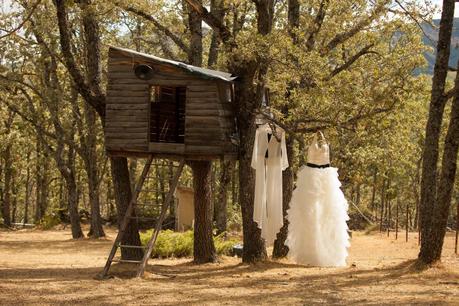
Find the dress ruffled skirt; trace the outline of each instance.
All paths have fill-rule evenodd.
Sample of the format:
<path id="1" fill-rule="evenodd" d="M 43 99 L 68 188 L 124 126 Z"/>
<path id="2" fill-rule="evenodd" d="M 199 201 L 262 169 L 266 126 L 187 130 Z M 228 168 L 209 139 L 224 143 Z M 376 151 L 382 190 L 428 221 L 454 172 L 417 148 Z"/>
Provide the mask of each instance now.
<path id="1" fill-rule="evenodd" d="M 348 227 L 346 222 L 349 218 L 347 213 L 348 204 L 340 188 L 341 184 L 338 178 L 337 168 L 330 167 L 326 168 L 315 168 L 304 166 L 298 173 L 297 185 L 293 193 L 287 218 L 289 222 L 286 244 L 289 249 L 288 257 L 295 262 L 300 264 L 325 267 L 329 266 L 345 266 L 348 253 L 349 242 Z"/>

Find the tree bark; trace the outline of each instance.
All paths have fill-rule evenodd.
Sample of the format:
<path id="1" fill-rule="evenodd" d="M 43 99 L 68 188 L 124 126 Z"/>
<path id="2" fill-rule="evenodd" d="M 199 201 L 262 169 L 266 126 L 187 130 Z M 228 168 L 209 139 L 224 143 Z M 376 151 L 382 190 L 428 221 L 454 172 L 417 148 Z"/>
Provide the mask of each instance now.
<path id="1" fill-rule="evenodd" d="M 99 175 L 96 146 L 97 146 L 96 112 L 89 105 L 85 104 L 84 107 L 85 111 L 87 134 L 84 138 L 84 147 L 82 148 L 85 167 L 85 171 L 87 175 L 89 200 L 91 211 L 90 229 L 88 235 L 93 238 L 97 238 L 104 237 L 105 235 L 102 225 L 102 219 L 100 213 Z"/>
<path id="2" fill-rule="evenodd" d="M 247 76 L 236 84 L 236 107 L 240 137 L 239 156 L 239 202 L 242 211 L 243 229 L 243 262 L 250 263 L 265 260 L 267 256 L 265 244 L 261 237 L 261 232 L 257 225 L 253 220 L 255 180 L 255 172 L 251 167 L 251 158 L 256 127 L 251 113 L 254 107 L 252 101 L 256 101 L 255 91 L 252 83 L 257 65 L 253 61 L 237 67 L 242 70 L 237 72 L 236 68 L 232 69 L 238 75 Z"/>
<path id="3" fill-rule="evenodd" d="M 208 62 L 208 67 L 213 68 L 217 63 L 219 51 L 219 47 L 220 43 L 218 37 L 219 36 L 218 29 L 212 29 L 212 36 L 210 45 L 209 49 Z M 211 14 L 215 16 L 222 23 L 225 15 L 224 9 L 224 5 L 223 0 L 210 0 L 210 10 Z"/>
<path id="4" fill-rule="evenodd" d="M 272 258 L 278 258 L 285 257 L 288 252 L 288 247 L 284 245 L 288 235 L 288 228 L 287 211 L 289 208 L 294 186 L 294 177 L 295 175 L 293 166 L 294 154 L 294 142 L 293 137 L 287 135 L 286 140 L 287 158 L 288 156 L 289 167 L 283 171 L 282 178 L 282 197 L 283 225 L 276 237 L 272 254 Z M 298 0 L 288 0 L 288 24 L 289 34 L 294 44 L 298 44 L 297 32 L 296 32 L 299 26 L 299 17 L 300 5 Z M 290 98 L 291 89 L 294 85 L 290 83 L 285 93 L 286 100 Z M 282 110 L 284 116 L 288 118 L 290 110 L 287 104 Z M 295 64 L 297 59 L 292 59 Z"/>
<path id="5" fill-rule="evenodd" d="M 3 222 L 6 227 L 11 227 L 11 202 L 12 180 L 13 170 L 11 156 L 12 144 L 10 141 L 6 146 L 3 157 L 5 165 L 4 172 L 4 190 L 3 188 L 4 195 L 2 208 L 2 212 Z"/>
<path id="6" fill-rule="evenodd" d="M 289 250 L 285 243 L 288 233 L 288 227 L 289 223 L 287 217 L 287 212 L 291 200 L 294 187 L 294 170 L 293 166 L 294 156 L 294 141 L 293 137 L 286 137 L 286 145 L 288 160 L 290 165 L 287 169 L 283 171 L 282 178 L 282 188 L 283 195 L 282 199 L 283 215 L 283 221 L 284 223 L 278 234 L 274 244 L 272 255 L 273 258 L 281 258 L 287 256 Z"/>
<path id="7" fill-rule="evenodd" d="M 136 175 L 137 165 L 137 159 L 135 158 L 129 158 L 128 162 L 129 166 L 129 172 L 131 184 L 131 190 L 134 190 L 135 188 L 136 181 L 137 177 Z"/>
<path id="8" fill-rule="evenodd" d="M 376 221 L 377 219 L 377 209 L 375 209 L 375 201 L 377 185 L 377 167 L 374 168 L 373 176 L 373 180 L 372 193 L 370 206 L 373 211 L 373 216 L 374 214 Z"/>
<path id="9" fill-rule="evenodd" d="M 66 161 L 64 161 L 63 154 L 63 150 L 64 146 L 62 142 L 58 142 L 57 151 L 56 149 L 55 157 L 58 168 L 61 174 L 64 178 L 66 182 L 67 186 L 67 192 L 68 208 L 72 234 L 73 240 L 85 237 L 81 228 L 79 212 L 78 208 L 79 202 L 78 190 L 76 177 L 75 162 L 75 153 L 73 148 L 68 148 Z M 74 135 L 74 130 L 72 130 L 72 139 Z"/>
<path id="10" fill-rule="evenodd" d="M 395 233 L 395 238 L 397 241 L 398 237 L 399 223 L 399 199 L 397 196 L 396 205 L 396 216 Z"/>
<path id="11" fill-rule="evenodd" d="M 385 195 L 386 179 L 384 178 L 382 182 L 380 200 L 381 198 L 380 216 L 380 232 L 383 232 L 383 223 L 384 213 L 385 199 Z"/>
<path id="12" fill-rule="evenodd" d="M 74 239 L 84 238 L 84 235 L 81 228 L 78 207 L 78 195 L 76 182 L 74 173 L 69 173 L 66 179 L 67 184 L 68 198 L 68 208 L 71 226 L 72 236 L 73 240 Z"/>
<path id="13" fill-rule="evenodd" d="M 35 223 L 38 223 L 45 215 L 47 207 L 48 195 L 48 174 L 49 166 L 48 155 L 44 148 L 45 144 L 43 139 L 37 139 L 37 151 L 36 174 L 36 202 L 35 219 Z"/>
<path id="14" fill-rule="evenodd" d="M 458 199 L 456 202 L 456 211 L 457 209 L 456 216 L 456 225 L 455 242 L 455 253 L 458 254 L 459 235 L 459 196 Z"/>
<path id="15" fill-rule="evenodd" d="M 110 157 L 113 184 L 115 191 L 115 199 L 118 215 L 118 226 L 121 224 L 132 196 L 127 158 L 123 157 Z M 138 228 L 138 223 L 136 219 L 131 219 L 127 226 L 121 242 L 124 245 L 129 245 L 140 246 L 141 244 Z M 122 259 L 133 260 L 139 260 L 143 258 L 143 253 L 142 249 L 134 248 L 121 248 L 121 255 Z"/>
<path id="16" fill-rule="evenodd" d="M 217 236 L 227 231 L 227 214 L 228 194 L 228 190 L 231 180 L 231 175 L 233 167 L 231 161 L 225 161 L 221 162 L 220 171 L 221 171 L 219 196 L 214 206 L 214 214 L 216 223 L 217 231 Z"/>
<path id="17" fill-rule="evenodd" d="M 194 225 L 194 262 L 199 264 L 216 261 L 216 252 L 213 240 L 212 228 L 211 193 L 210 182 L 212 161 L 188 161 L 193 173 L 195 222 Z"/>
<path id="18" fill-rule="evenodd" d="M 28 216 L 30 201 L 30 197 L 32 188 L 30 180 L 30 166 L 29 168 L 30 156 L 31 154 L 29 150 L 27 153 L 26 164 L 27 167 L 26 172 L 25 191 L 24 209 L 24 213 L 23 224 L 28 224 Z"/>
<path id="19" fill-rule="evenodd" d="M 444 151 L 442 156 L 441 173 L 438 186 L 436 202 L 434 208 L 434 214 L 431 221 L 431 227 L 428 236 L 422 236 L 420 258 L 425 263 L 430 264 L 440 260 L 445 236 L 452 195 L 456 174 L 459 143 L 459 92 L 456 92 L 451 109 L 450 121 L 445 141 Z M 455 85 L 459 87 L 459 75 L 456 75 L 456 80 Z"/>
<path id="20" fill-rule="evenodd" d="M 190 33 L 190 46 L 189 50 L 188 59 L 189 63 L 196 66 L 202 66 L 202 54 L 203 50 L 202 39 L 202 20 L 199 14 L 188 4 L 188 25 Z M 201 0 L 197 0 L 198 3 L 201 4 Z"/>
<path id="21" fill-rule="evenodd" d="M 443 243 L 443 237 L 439 237 L 444 229 L 435 227 L 442 227 L 442 216 L 444 213 L 439 210 L 449 206 L 449 203 L 439 203 L 437 196 L 437 165 L 439 154 L 439 141 L 444 110 L 446 102 L 445 88 L 450 51 L 451 39 L 454 17 L 454 12 L 455 0 L 444 0 L 443 5 L 437 47 L 437 54 L 432 82 L 432 89 L 428 120 L 426 127 L 426 132 L 423 155 L 422 169 L 420 214 L 421 236 L 421 248 L 418 257 L 418 261 L 423 264 L 431 264 L 439 260 L 441 255 L 441 247 Z M 448 167 L 449 160 L 443 160 L 448 168 L 444 170 L 441 180 L 447 180 L 451 170 L 456 167 Z M 445 145 L 445 156 L 449 158 L 453 147 Z M 448 197 L 448 189 L 443 187 L 441 197 L 445 201 Z M 435 208 L 436 205 L 440 205 L 439 209 Z M 436 209 L 438 213 L 434 213 Z"/>
<path id="22" fill-rule="evenodd" d="M 18 193 L 16 181 L 14 174 L 12 177 L 11 186 L 12 195 L 13 195 L 11 211 L 11 221 L 13 224 L 16 223 L 17 204 L 17 199 Z"/>
<path id="23" fill-rule="evenodd" d="M 406 221 L 405 228 L 405 241 L 408 242 L 409 223 L 410 216 L 410 212 L 408 202 L 406 204 L 406 216 L 405 223 Z"/>

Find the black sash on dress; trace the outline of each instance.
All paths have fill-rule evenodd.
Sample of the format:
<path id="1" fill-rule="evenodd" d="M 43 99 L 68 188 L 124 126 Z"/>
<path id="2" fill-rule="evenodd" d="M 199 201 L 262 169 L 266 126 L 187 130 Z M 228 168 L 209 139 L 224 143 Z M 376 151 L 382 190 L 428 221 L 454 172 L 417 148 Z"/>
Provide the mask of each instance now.
<path id="1" fill-rule="evenodd" d="M 311 163 L 309 163 L 305 164 L 309 167 L 314 168 L 326 168 L 330 167 L 330 164 L 319 165 Z"/>

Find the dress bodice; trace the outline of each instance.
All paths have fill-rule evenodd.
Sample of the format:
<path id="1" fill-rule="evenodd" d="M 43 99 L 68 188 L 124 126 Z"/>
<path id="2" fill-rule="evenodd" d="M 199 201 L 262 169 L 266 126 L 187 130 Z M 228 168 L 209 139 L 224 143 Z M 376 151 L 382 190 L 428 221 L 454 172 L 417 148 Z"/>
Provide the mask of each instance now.
<path id="1" fill-rule="evenodd" d="M 318 139 L 317 138 L 317 134 L 315 134 L 315 135 L 312 142 L 309 146 L 308 149 L 307 162 L 316 165 L 326 165 L 330 164 L 329 147 L 329 145 L 324 141 L 319 145 Z"/>

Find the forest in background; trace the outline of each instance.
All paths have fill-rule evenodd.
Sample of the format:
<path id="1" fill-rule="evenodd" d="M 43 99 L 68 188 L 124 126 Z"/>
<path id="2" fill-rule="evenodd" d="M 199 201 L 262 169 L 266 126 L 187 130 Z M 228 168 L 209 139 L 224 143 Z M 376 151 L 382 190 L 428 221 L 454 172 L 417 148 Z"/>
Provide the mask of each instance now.
<path id="1" fill-rule="evenodd" d="M 372 6 L 366 1 L 301 1 L 300 27 L 292 29 L 289 25 L 287 4 L 277 1 L 271 32 L 264 36 L 254 33 L 257 29 L 254 13 L 259 7 L 251 1 L 227 1 L 213 0 L 206 4 L 229 28 L 236 45 L 231 51 L 216 39 L 216 32 L 206 26 L 202 28 L 202 50 L 192 50 L 194 36 L 193 11 L 185 1 L 68 1 L 69 27 L 72 39 L 71 49 L 79 66 L 88 74 L 88 37 L 84 30 L 87 15 L 93 13 L 99 22 L 102 84 L 106 81 L 107 50 L 109 45 L 124 47 L 167 58 L 189 62 L 193 52 L 201 52 L 203 66 L 227 71 L 238 62 L 249 63 L 254 58 L 263 57 L 264 79 L 255 79 L 256 84 L 269 88 L 271 109 L 277 123 L 287 130 L 291 164 L 288 175 L 293 175 L 305 162 L 306 146 L 313 132 L 323 129 L 331 145 L 332 163 L 339 168 L 342 187 L 350 204 L 350 228 L 361 229 L 368 225 L 368 219 L 382 230 L 394 228 L 398 217 L 400 226 L 408 225 L 412 231 L 418 228 L 422 155 L 431 87 L 430 75 L 418 75 L 413 72 L 428 65 L 422 53 L 431 50 L 423 42 L 423 33 L 412 17 L 428 20 L 433 14 L 431 7 L 417 6 L 408 1 L 403 9 L 389 1 L 376 1 Z M 3 224 L 32 223 L 48 227 L 61 222 L 70 222 L 70 214 L 77 214 L 92 226 L 87 236 L 103 236 L 102 223 L 116 223 L 117 215 L 109 160 L 104 151 L 102 122 L 77 89 L 65 63 L 65 56 L 61 52 L 55 5 L 52 1 L 19 1 L 13 1 L 13 9 L 4 10 L 0 19 L 0 147 L 0 195 Z M 212 189 L 215 225 L 219 232 L 227 230 L 241 230 L 242 223 L 239 181 L 238 177 L 240 164 L 216 160 L 212 165 Z M 154 168 L 154 201 L 161 203 L 168 189 L 170 171 L 167 166 Z M 456 225 L 459 183 L 457 178 L 447 226 L 452 228 Z M 140 171 L 143 160 L 128 159 L 132 185 Z M 179 183 L 183 186 L 192 186 L 191 170 L 187 168 Z M 344 38 L 334 35 L 355 29 L 351 36 Z M 446 119 L 441 133 L 444 139 L 448 123 Z M 447 105 L 445 118 L 449 118 Z"/>

